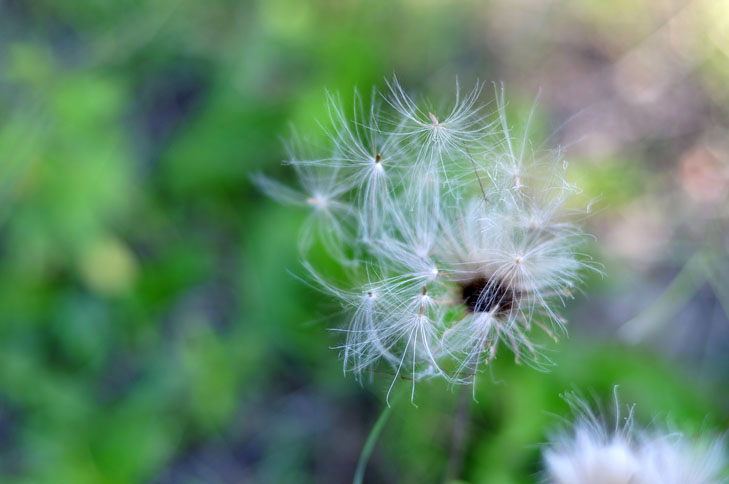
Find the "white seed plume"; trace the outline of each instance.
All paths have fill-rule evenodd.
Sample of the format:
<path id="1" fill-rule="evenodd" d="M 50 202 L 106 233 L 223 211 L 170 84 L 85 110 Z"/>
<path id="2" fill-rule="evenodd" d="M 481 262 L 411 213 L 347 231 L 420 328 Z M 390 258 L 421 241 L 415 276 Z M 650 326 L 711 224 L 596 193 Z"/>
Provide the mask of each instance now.
<path id="1" fill-rule="evenodd" d="M 586 403 L 573 395 L 567 398 L 577 416 L 571 430 L 554 435 L 543 453 L 546 484 L 719 484 L 727 482 L 726 476 L 721 477 L 726 465 L 722 440 L 707 438 L 691 439 L 679 433 L 658 428 L 650 429 L 639 429 L 634 425 L 632 407 L 622 422 L 618 412 L 614 426 L 606 425 L 602 419 L 591 411 Z"/>
<path id="2" fill-rule="evenodd" d="M 370 107 L 356 94 L 352 118 L 339 100 L 330 95 L 330 121 L 325 128 L 332 145 L 318 157 L 293 154 L 288 163 L 296 169 L 304 191 L 295 191 L 258 174 L 254 179 L 260 188 L 275 199 L 310 208 L 312 214 L 304 229 L 302 250 L 305 261 L 315 233 L 334 260 L 343 266 L 349 278 L 345 284 L 333 284 L 308 262 L 304 262 L 316 286 L 333 296 L 350 312 L 341 349 L 345 368 L 359 375 L 367 371 L 384 372 L 413 382 L 429 376 L 441 376 L 454 383 L 471 383 L 502 345 L 511 349 L 517 360 L 543 366 L 547 361 L 529 335 L 535 325 L 554 339 L 565 330 L 559 310 L 574 288 L 587 261 L 577 250 L 585 236 L 570 220 L 564 203 L 578 190 L 564 180 L 565 161 L 552 153 L 545 159 L 535 156 L 526 139 L 514 141 L 505 114 L 503 91 L 497 91 L 496 113 L 488 114 L 478 102 L 483 87 L 479 84 L 465 96 L 458 88 L 454 105 L 444 111 L 420 106 L 393 80 L 386 95 L 373 94 Z"/>

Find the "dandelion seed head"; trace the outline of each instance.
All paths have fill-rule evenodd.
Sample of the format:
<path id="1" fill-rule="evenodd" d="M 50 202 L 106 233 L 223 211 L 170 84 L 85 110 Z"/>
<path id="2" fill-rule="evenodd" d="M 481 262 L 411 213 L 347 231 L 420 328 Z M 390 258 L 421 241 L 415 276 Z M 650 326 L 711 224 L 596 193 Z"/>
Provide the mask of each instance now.
<path id="1" fill-rule="evenodd" d="M 544 483 L 551 484 L 718 484 L 727 482 L 726 476 L 721 476 L 725 465 L 722 440 L 705 436 L 697 438 L 690 438 L 678 432 L 659 427 L 649 428 L 639 428 L 634 424 L 632 406 L 623 421 L 616 407 L 615 425 L 605 423 L 605 416 L 593 413 L 585 402 L 574 395 L 569 395 L 567 399 L 576 415 L 576 419 L 570 430 L 563 430 L 553 435 L 542 454 L 545 470 Z"/>
<path id="2" fill-rule="evenodd" d="M 559 312 L 567 293 L 580 279 L 580 272 L 589 265 L 577 252 L 584 235 L 563 207 L 576 190 L 563 180 L 563 157 L 531 152 L 528 141 L 515 139 L 506 120 L 504 93 L 497 90 L 496 113 L 488 113 L 480 102 L 483 83 L 466 92 L 457 87 L 452 103 L 436 110 L 408 95 L 395 78 L 385 94 L 372 93 L 369 104 L 356 92 L 353 109 L 345 108 L 337 96 L 329 95 L 329 120 L 323 124 L 331 145 L 323 152 L 302 148 L 303 154 L 292 151 L 287 164 L 294 168 L 301 184 L 300 191 L 258 175 L 253 179 L 265 193 L 282 202 L 312 208 L 302 232 L 300 247 L 305 262 L 317 238 L 334 261 L 346 269 L 347 279 L 341 284 L 330 283 L 318 268 L 304 262 L 313 284 L 339 302 L 349 314 L 341 326 L 345 341 L 340 345 L 345 369 L 358 374 L 375 369 L 410 382 L 438 375 L 453 383 L 472 383 L 501 346 L 510 349 L 515 359 L 540 365 L 543 361 L 539 347 L 530 334 L 535 326 L 553 338 L 563 330 L 564 322 Z"/>

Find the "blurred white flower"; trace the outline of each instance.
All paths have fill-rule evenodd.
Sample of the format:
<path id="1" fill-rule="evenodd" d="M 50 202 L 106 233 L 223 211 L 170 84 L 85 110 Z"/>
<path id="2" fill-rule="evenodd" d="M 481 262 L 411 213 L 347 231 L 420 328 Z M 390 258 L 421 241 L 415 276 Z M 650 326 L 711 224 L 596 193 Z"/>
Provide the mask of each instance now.
<path id="1" fill-rule="evenodd" d="M 622 422 L 618 412 L 614 426 L 609 426 L 589 409 L 586 403 L 572 394 L 567 399 L 578 417 L 571 430 L 554 435 L 542 454 L 545 467 L 545 483 L 552 484 L 717 484 L 728 482 L 721 475 L 726 465 L 722 443 L 719 439 L 690 439 L 680 433 L 658 428 L 650 429 L 637 429 L 633 423 L 632 406 Z"/>
<path id="2" fill-rule="evenodd" d="M 376 94 L 367 108 L 357 93 L 351 118 L 336 97 L 330 96 L 330 123 L 325 127 L 332 146 L 321 156 L 293 156 L 289 162 L 297 171 L 305 192 L 294 191 L 258 174 L 254 180 L 263 191 L 284 202 L 310 206 L 313 214 L 304 234 L 318 233 L 332 258 L 346 269 L 347 282 L 336 285 L 320 274 L 323 269 L 304 263 L 317 286 L 336 298 L 350 313 L 341 350 L 345 369 L 360 375 L 367 371 L 383 372 L 412 381 L 435 375 L 456 383 L 471 383 L 502 345 L 514 351 L 517 360 L 542 366 L 549 362 L 540 353 L 540 345 L 528 336 L 535 325 L 555 339 L 564 331 L 560 308 L 571 294 L 588 259 L 577 252 L 584 236 L 562 205 L 578 191 L 564 180 L 566 164 L 560 156 L 535 157 L 526 140 L 514 142 L 506 119 L 503 92 L 497 91 L 497 112 L 488 116 L 478 104 L 481 84 L 463 97 L 458 89 L 454 105 L 441 113 L 438 109 L 420 107 L 394 80 L 382 103 Z M 304 259 L 312 245 L 308 235 L 302 245 Z"/>

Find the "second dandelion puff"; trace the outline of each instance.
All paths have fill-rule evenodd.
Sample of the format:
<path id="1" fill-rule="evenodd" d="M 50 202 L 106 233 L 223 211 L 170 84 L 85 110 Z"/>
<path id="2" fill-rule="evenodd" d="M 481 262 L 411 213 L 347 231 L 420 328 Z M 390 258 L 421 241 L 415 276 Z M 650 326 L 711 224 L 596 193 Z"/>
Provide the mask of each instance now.
<path id="1" fill-rule="evenodd" d="M 723 484 L 727 482 L 724 441 L 708 435 L 689 437 L 679 432 L 655 425 L 651 428 L 638 428 L 633 422 L 633 408 L 629 407 L 626 418 L 621 419 L 616 386 L 615 393 L 615 425 L 606 423 L 606 415 L 593 412 L 585 401 L 572 394 L 565 396 L 577 417 L 571 429 L 563 430 L 553 435 L 543 452 L 544 484 Z"/>
<path id="2" fill-rule="evenodd" d="M 559 311 L 573 290 L 587 261 L 577 251 L 584 237 L 564 204 L 577 190 L 564 179 L 565 164 L 557 152 L 539 159 L 525 139 L 514 140 L 505 115 L 503 92 L 497 92 L 496 113 L 489 113 L 479 104 L 481 85 L 464 95 L 458 88 L 453 105 L 445 111 L 419 105 L 394 81 L 385 95 L 374 94 L 368 106 L 356 95 L 351 117 L 336 98 L 330 97 L 329 150 L 312 156 L 295 149 L 288 163 L 295 167 L 304 191 L 293 190 L 260 175 L 254 178 L 260 188 L 276 199 L 308 207 L 313 211 L 301 237 L 304 262 L 315 285 L 337 299 L 348 311 L 341 348 L 345 368 L 359 375 L 372 369 L 393 375 L 393 384 L 400 377 L 415 381 L 437 375 L 456 383 L 471 383 L 501 346 L 509 348 L 517 360 L 541 365 L 546 361 L 530 334 L 535 326 L 555 339 L 565 330 Z M 335 284 L 305 260 L 315 234 L 348 275 L 345 284 Z"/>

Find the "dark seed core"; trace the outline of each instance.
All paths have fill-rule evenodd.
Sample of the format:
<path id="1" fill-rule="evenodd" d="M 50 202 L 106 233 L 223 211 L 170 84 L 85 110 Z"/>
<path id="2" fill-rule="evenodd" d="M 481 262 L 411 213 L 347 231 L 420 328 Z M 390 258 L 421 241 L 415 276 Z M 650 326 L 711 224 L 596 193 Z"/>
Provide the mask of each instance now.
<path id="1" fill-rule="evenodd" d="M 511 311 L 515 301 L 515 292 L 501 281 L 497 279 L 478 278 L 461 284 L 463 301 L 468 310 L 474 312 L 488 312 L 493 310 L 497 306 L 496 314 L 499 315 L 507 314 Z"/>

